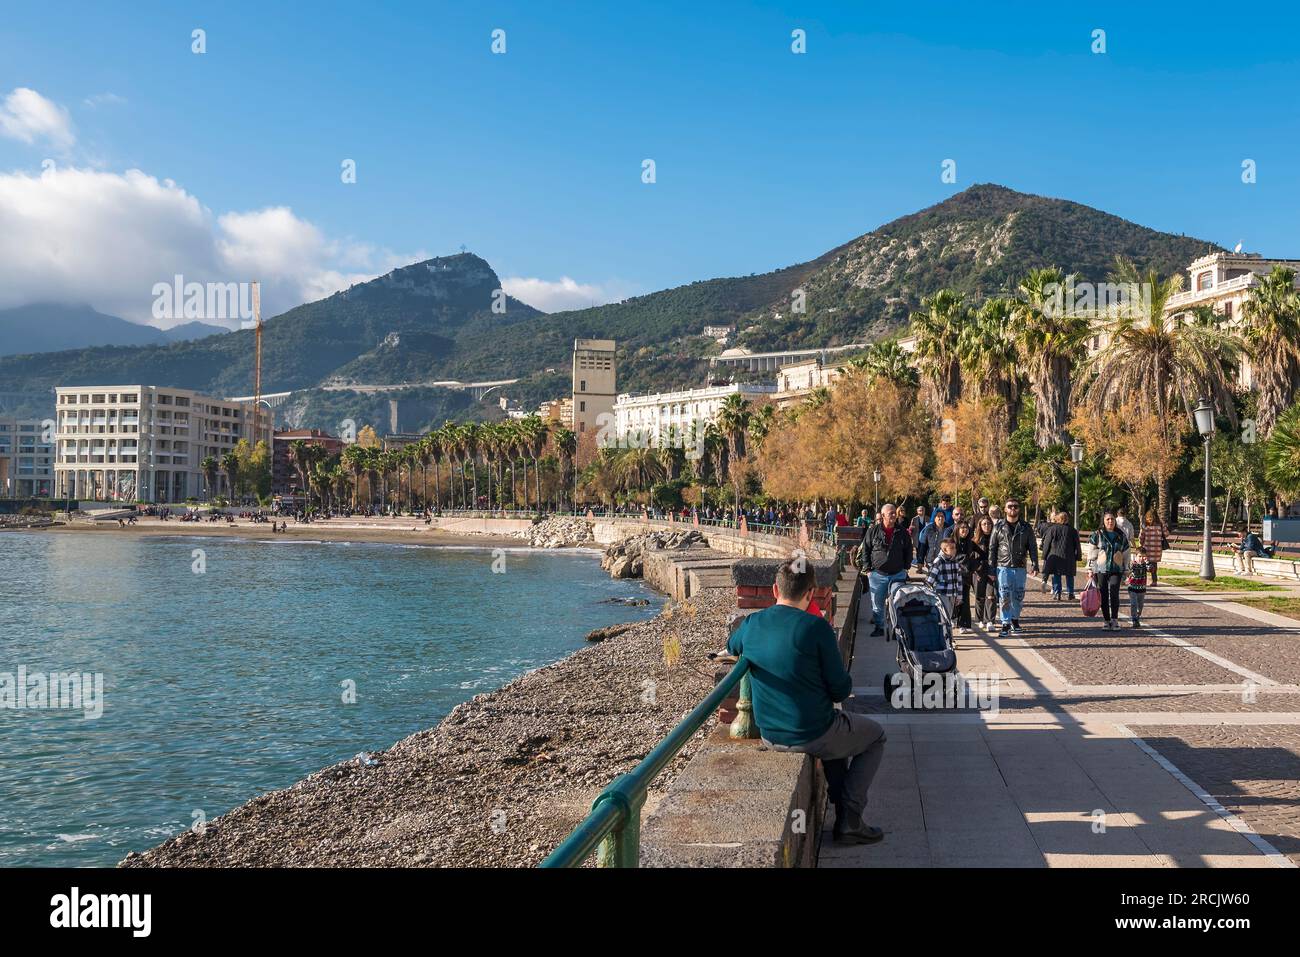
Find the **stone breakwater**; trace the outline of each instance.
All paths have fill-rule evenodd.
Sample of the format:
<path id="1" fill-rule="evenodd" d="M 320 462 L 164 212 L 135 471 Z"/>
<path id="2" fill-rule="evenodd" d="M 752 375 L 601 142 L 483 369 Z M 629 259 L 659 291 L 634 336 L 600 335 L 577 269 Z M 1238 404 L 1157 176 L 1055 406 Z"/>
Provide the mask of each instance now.
<path id="1" fill-rule="evenodd" d="M 601 567 L 617 579 L 636 578 L 643 577 L 645 556 L 649 551 L 679 550 L 707 547 L 707 539 L 696 528 L 678 531 L 653 531 L 628 538 L 607 547 L 602 557 Z"/>
<path id="2" fill-rule="evenodd" d="M 532 547 L 545 548 L 572 547 L 595 544 L 592 523 L 583 518 L 558 516 L 540 521 L 524 532 L 515 533 L 517 537 L 527 540 Z"/>
<path id="3" fill-rule="evenodd" d="M 669 605 L 661 615 L 456 707 L 437 727 L 411 735 L 387 749 L 336 764 L 282 790 L 265 794 L 208 823 L 200 835 L 190 830 L 144 853 L 127 855 L 122 867 L 349 866 L 534 866 L 584 818 L 597 794 L 618 775 L 632 769 L 712 687 L 713 666 L 706 654 L 724 647 L 735 594 L 712 588 L 686 603 Z M 652 807 L 697 751 L 711 725 L 706 725 L 658 778 L 649 796 Z"/>

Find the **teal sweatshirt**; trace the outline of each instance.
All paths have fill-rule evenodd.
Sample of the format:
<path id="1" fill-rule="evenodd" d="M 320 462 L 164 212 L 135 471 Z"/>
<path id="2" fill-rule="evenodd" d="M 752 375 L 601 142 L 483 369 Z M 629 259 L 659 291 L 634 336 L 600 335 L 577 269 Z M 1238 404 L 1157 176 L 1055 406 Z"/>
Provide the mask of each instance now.
<path id="1" fill-rule="evenodd" d="M 728 653 L 744 656 L 750 663 L 754 717 L 763 737 L 776 745 L 799 746 L 818 738 L 829 729 L 834 718 L 833 702 L 843 701 L 852 691 L 852 680 L 843 665 L 834 631 L 825 619 L 789 606 L 775 605 L 749 615 L 728 640 Z"/>

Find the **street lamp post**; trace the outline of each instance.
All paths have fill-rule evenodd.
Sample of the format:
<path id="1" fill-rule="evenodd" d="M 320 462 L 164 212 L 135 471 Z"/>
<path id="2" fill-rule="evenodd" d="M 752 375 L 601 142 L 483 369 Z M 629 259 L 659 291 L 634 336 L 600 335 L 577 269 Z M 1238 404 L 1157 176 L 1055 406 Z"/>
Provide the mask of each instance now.
<path id="1" fill-rule="evenodd" d="M 1079 512 L 1079 470 L 1084 454 L 1084 445 L 1077 439 L 1070 447 L 1070 454 L 1074 469 L 1074 510 L 1073 514 L 1074 524 L 1076 528 L 1082 527 Z"/>
<path id="2" fill-rule="evenodd" d="M 875 510 L 874 514 L 878 514 L 880 510 L 879 497 L 879 485 L 882 479 L 882 474 L 879 469 L 873 470 L 873 480 L 875 484 Z"/>
<path id="3" fill-rule="evenodd" d="M 1214 406 L 1209 398 L 1201 398 L 1194 411 L 1195 422 L 1204 444 L 1204 503 L 1203 550 L 1200 577 L 1204 580 L 1212 580 L 1216 578 L 1211 539 L 1211 450 L 1210 445 L 1215 428 L 1214 415 Z"/>

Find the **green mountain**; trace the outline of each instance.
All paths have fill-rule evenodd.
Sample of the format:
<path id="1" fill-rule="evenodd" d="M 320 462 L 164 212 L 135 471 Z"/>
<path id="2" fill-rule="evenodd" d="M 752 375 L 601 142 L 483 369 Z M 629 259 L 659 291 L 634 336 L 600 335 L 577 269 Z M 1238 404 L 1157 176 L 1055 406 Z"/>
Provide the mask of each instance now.
<path id="1" fill-rule="evenodd" d="M 619 389 L 636 392 L 701 384 L 708 375 L 708 358 L 721 348 L 699 334 L 705 325 L 736 325 L 740 344 L 754 351 L 842 344 L 896 334 L 923 297 L 947 286 L 977 299 L 1010 291 L 1028 269 L 1055 264 L 1089 281 L 1103 281 L 1117 254 L 1170 274 L 1216 246 L 1202 240 L 1152 230 L 1080 204 L 979 184 L 919 212 L 895 220 L 805 263 L 759 275 L 707 280 L 593 308 L 548 315 L 509 297 L 501 314 L 491 308 L 501 282 L 487 262 L 469 253 L 409 265 L 268 320 L 264 332 L 264 391 L 305 390 L 338 383 L 374 385 L 520 377 L 523 381 L 501 393 L 529 404 L 564 393 L 574 337 L 614 338 L 619 342 Z M 252 392 L 253 337 L 247 330 L 164 346 L 108 347 L 0 358 L 0 401 L 48 414 L 54 384 L 158 383 L 233 396 Z M 295 404 L 295 418 L 304 426 L 331 428 L 350 408 L 343 396 L 357 396 L 352 417 L 362 422 L 378 400 L 355 393 L 336 394 Z M 445 396 L 422 399 L 421 413 L 481 414 Z M 802 290 L 805 311 L 792 309 L 795 290 Z"/>

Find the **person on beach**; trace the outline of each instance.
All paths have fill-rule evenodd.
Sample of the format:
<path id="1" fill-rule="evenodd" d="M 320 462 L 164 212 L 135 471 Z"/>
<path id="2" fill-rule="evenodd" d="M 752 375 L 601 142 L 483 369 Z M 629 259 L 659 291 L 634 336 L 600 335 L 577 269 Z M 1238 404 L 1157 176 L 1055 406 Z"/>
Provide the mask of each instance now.
<path id="1" fill-rule="evenodd" d="M 1162 558 L 1164 549 L 1168 547 L 1167 535 L 1163 526 L 1154 510 L 1148 510 L 1143 517 L 1143 526 L 1137 539 L 1149 570 L 1149 587 L 1156 587 L 1158 583 L 1158 564 Z"/>
<path id="2" fill-rule="evenodd" d="M 1130 555 L 1130 542 L 1118 525 L 1116 515 L 1108 510 L 1103 517 L 1103 527 L 1094 532 L 1090 538 L 1089 555 L 1090 574 L 1096 582 L 1101 592 L 1101 609 L 1103 613 L 1103 628 L 1109 630 L 1119 630 L 1118 615 L 1120 586 L 1128 566 Z"/>
<path id="3" fill-rule="evenodd" d="M 1149 563 L 1145 560 L 1145 549 L 1140 545 L 1135 548 L 1133 558 L 1130 564 L 1126 580 L 1129 599 L 1131 621 L 1134 628 L 1139 627 L 1144 606 L 1145 596 L 1148 580 Z"/>
<path id="4" fill-rule="evenodd" d="M 881 841 L 884 832 L 863 822 L 869 790 L 883 757 L 886 738 L 883 726 L 865 715 L 847 712 L 834 706 L 851 695 L 853 684 L 842 660 L 834 630 L 824 619 L 807 613 L 815 581 L 814 570 L 805 559 L 795 558 L 781 564 L 773 589 L 776 604 L 748 616 L 731 636 L 726 647 L 731 655 L 744 656 L 751 666 L 753 715 L 765 746 L 774 751 L 806 753 L 826 761 L 847 760 L 848 765 L 838 797 L 833 835 L 836 843 L 867 844 Z M 907 537 L 901 528 L 895 533 L 899 540 Z"/>
<path id="5" fill-rule="evenodd" d="M 967 555 L 967 565 L 973 587 L 975 607 L 975 620 L 982 626 L 991 625 L 994 620 L 997 591 L 996 572 L 989 559 L 988 544 L 994 528 L 993 520 L 985 515 L 979 519 L 971 540 L 970 549 Z"/>
<path id="6" fill-rule="evenodd" d="M 990 561 L 996 569 L 1002 634 L 1021 631 L 1020 617 L 1024 599 L 1028 562 L 1032 562 L 1032 572 L 1037 576 L 1039 569 L 1039 559 L 1036 539 L 1029 524 L 1021 518 L 1020 501 L 1011 498 L 1005 504 L 1005 519 L 997 523 L 990 538 L 989 551 Z"/>
<path id="7" fill-rule="evenodd" d="M 906 582 L 913 555 L 913 542 L 908 532 L 896 524 L 897 512 L 894 504 L 888 503 L 881 508 L 881 519 L 865 532 L 861 549 L 861 569 L 867 576 L 872 609 L 873 629 L 870 637 L 881 637 L 884 633 L 883 627 L 885 603 L 890 588 L 896 583 Z"/>
<path id="8" fill-rule="evenodd" d="M 1045 583 L 1051 575 L 1051 589 L 1054 600 L 1062 601 L 1062 583 L 1064 579 L 1069 600 L 1073 601 L 1075 593 L 1075 578 L 1078 566 L 1083 557 L 1078 531 L 1071 523 L 1070 512 L 1062 510 L 1056 513 L 1054 522 L 1047 527 L 1042 537 L 1041 545 L 1043 556 L 1043 579 Z"/>

